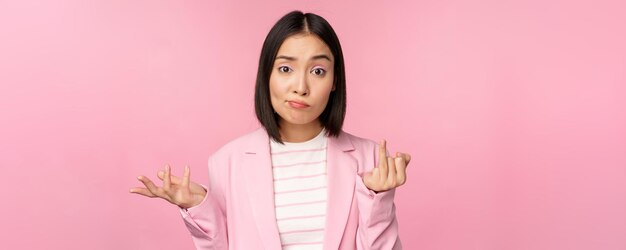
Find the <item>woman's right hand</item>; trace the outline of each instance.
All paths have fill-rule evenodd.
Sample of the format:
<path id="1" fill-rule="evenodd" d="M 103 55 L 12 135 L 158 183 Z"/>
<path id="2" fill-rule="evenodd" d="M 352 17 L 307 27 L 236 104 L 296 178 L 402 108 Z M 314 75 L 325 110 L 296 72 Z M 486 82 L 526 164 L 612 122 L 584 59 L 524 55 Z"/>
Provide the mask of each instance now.
<path id="1" fill-rule="evenodd" d="M 171 167 L 166 165 L 165 171 L 159 171 L 157 175 L 163 182 L 163 186 L 161 187 L 157 186 L 148 178 L 142 175 L 138 177 L 138 180 L 142 182 L 145 187 L 139 187 L 131 188 L 130 192 L 153 198 L 161 198 L 182 208 L 189 208 L 200 204 L 204 199 L 207 194 L 207 190 L 202 186 L 194 182 L 190 182 L 190 170 L 188 166 L 185 166 L 184 174 L 182 179 L 178 177 L 171 175 Z"/>

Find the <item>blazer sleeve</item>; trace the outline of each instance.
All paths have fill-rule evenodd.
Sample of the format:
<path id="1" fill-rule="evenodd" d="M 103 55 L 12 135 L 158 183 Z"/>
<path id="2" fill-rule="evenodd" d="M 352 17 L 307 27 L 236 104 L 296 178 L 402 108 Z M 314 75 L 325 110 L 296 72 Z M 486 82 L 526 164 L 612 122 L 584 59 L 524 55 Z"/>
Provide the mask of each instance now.
<path id="1" fill-rule="evenodd" d="M 357 203 L 359 210 L 359 224 L 357 228 L 357 249 L 369 250 L 374 249 L 386 250 L 390 249 L 397 250 L 401 250 L 402 246 L 399 238 L 398 225 L 396 217 L 394 201 L 395 192 L 395 188 L 387 191 L 376 193 L 365 186 L 362 178 L 362 174 L 357 174 L 356 179 L 356 191 Z M 374 146 L 374 163 L 378 163 L 378 148 Z M 367 166 L 365 172 L 371 171 L 374 166 Z"/>
<path id="2" fill-rule="evenodd" d="M 203 185 L 204 188 L 207 189 L 207 193 L 203 201 L 196 206 L 180 210 L 185 225 L 191 234 L 196 249 L 228 249 L 228 242 L 226 212 L 226 204 L 223 190 L 225 178 L 223 174 L 224 166 L 217 166 L 211 156 L 208 163 L 209 173 L 209 188 Z"/>

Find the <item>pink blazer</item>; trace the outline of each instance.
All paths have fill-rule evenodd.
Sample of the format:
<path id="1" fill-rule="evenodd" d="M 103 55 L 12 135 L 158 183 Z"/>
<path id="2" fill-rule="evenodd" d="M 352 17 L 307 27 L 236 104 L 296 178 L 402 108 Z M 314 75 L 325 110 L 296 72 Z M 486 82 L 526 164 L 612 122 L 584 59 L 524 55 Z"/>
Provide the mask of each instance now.
<path id="1" fill-rule="evenodd" d="M 257 249 L 282 249 L 275 214 L 272 171 L 268 136 L 263 127 L 226 144 L 209 157 L 209 184 L 208 193 L 202 203 L 186 210 L 181 210 L 184 222 L 190 233 L 197 249 L 240 249 L 244 250 Z M 327 169 L 328 193 L 326 223 L 324 238 L 324 249 L 402 249 L 398 233 L 398 225 L 395 214 L 394 196 L 395 190 L 377 193 L 368 190 L 362 181 L 361 174 L 372 170 L 378 161 L 378 143 L 343 132 L 339 137 L 329 137 L 327 152 Z"/>

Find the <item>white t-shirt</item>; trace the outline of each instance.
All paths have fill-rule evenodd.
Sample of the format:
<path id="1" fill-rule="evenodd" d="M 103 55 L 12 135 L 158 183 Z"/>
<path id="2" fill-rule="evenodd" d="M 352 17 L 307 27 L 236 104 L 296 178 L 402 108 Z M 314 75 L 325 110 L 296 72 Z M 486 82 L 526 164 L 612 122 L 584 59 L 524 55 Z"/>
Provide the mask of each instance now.
<path id="1" fill-rule="evenodd" d="M 322 249 L 323 245 L 326 214 L 327 198 L 326 160 L 327 138 L 324 128 L 316 137 L 308 141 L 299 143 L 284 142 L 283 146 L 270 138 L 270 145 L 273 171 L 275 206 L 275 210 L 280 237 L 283 249 Z"/>

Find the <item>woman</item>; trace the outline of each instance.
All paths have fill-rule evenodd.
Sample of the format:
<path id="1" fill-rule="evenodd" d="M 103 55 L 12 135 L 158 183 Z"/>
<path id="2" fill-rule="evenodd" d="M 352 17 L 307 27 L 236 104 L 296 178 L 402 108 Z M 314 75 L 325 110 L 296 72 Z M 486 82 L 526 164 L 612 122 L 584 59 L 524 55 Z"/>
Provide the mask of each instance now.
<path id="1" fill-rule="evenodd" d="M 138 177 L 145 187 L 130 189 L 132 193 L 164 199 L 180 207 L 183 219 L 198 249 L 401 249 L 393 199 L 396 188 L 406 182 L 406 167 L 410 160 L 409 154 L 397 153 L 395 157 L 387 156 L 385 140 L 378 146 L 375 142 L 346 133 L 341 130 L 345 115 L 346 103 L 345 73 L 341 47 L 335 32 L 325 19 L 315 14 L 293 11 L 281 18 L 268 33 L 262 49 L 255 88 L 255 109 L 262 128 L 229 142 L 209 157 L 209 188 L 190 181 L 190 171 L 187 165 L 182 178 L 172 175 L 170 165 L 157 174 L 164 183 L 160 188 L 145 176 Z"/>

